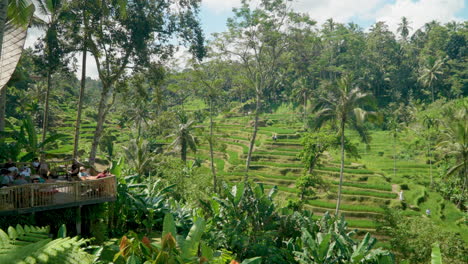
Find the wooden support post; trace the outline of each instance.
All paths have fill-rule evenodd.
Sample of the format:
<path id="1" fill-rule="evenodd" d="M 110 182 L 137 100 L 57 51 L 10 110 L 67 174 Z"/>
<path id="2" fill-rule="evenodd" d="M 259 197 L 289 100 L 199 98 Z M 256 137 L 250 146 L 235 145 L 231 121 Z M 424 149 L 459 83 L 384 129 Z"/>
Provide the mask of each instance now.
<path id="1" fill-rule="evenodd" d="M 81 227 L 82 222 L 81 215 L 81 207 L 83 206 L 78 206 L 76 210 L 76 229 L 77 235 L 81 235 L 81 231 L 82 231 L 81 229 L 82 225 Z"/>

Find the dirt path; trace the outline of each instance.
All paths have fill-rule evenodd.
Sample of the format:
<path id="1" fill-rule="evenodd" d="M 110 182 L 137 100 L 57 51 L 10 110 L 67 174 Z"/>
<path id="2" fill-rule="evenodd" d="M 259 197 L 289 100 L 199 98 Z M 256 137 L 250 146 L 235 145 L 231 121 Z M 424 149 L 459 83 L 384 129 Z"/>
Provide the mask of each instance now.
<path id="1" fill-rule="evenodd" d="M 399 193 L 399 190 L 400 188 L 398 184 L 392 184 L 392 192 L 395 193 Z"/>

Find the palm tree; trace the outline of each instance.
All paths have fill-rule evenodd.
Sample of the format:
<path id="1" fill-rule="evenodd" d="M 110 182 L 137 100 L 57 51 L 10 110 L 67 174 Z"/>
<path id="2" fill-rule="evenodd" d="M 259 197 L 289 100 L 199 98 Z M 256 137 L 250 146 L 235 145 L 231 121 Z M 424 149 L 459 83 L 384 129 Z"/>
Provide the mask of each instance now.
<path id="1" fill-rule="evenodd" d="M 154 158 L 153 151 L 151 150 L 147 140 L 142 139 L 138 138 L 136 139 L 132 139 L 127 147 L 124 147 L 126 161 L 132 165 L 132 168 L 134 168 L 139 176 L 144 175 L 147 173 L 150 164 L 153 162 Z"/>
<path id="2" fill-rule="evenodd" d="M 185 163 L 187 158 L 187 152 L 189 148 L 196 153 L 197 147 L 197 143 L 196 139 L 192 134 L 194 122 L 193 120 L 190 120 L 184 112 L 178 112 L 177 115 L 179 119 L 179 123 L 178 126 L 173 134 L 167 137 L 175 137 L 174 141 L 170 145 L 169 147 L 179 147 L 180 149 L 181 160 Z"/>
<path id="3" fill-rule="evenodd" d="M 426 130 L 427 140 L 429 141 L 428 144 L 428 148 L 427 153 L 429 158 L 430 170 L 430 178 L 431 186 L 433 186 L 433 181 L 432 160 L 433 156 L 432 151 L 433 146 L 432 148 L 433 141 L 435 137 L 435 133 L 438 133 L 439 120 L 438 120 L 427 115 L 426 114 L 423 118 L 423 124 Z"/>
<path id="4" fill-rule="evenodd" d="M 46 30 L 44 42 L 45 43 L 44 52 L 47 82 L 44 111 L 42 141 L 46 139 L 47 132 L 49 109 L 49 103 L 50 91 L 52 83 L 52 73 L 60 67 L 60 63 L 62 52 L 58 38 L 58 31 L 57 29 L 59 25 L 63 9 L 66 3 L 64 0 L 41 0 L 36 2 L 41 12 L 46 18 L 46 20 L 40 22 L 40 26 L 44 27 Z"/>
<path id="5" fill-rule="evenodd" d="M 335 214 L 338 215 L 341 201 L 341 192 L 343 181 L 343 176 L 345 157 L 345 126 L 349 125 L 358 132 L 363 142 L 369 144 L 370 137 L 362 122 L 369 116 L 377 117 L 377 115 L 373 112 L 366 111 L 359 107 L 360 105 L 364 105 L 370 102 L 369 94 L 363 92 L 357 87 L 353 88 L 350 76 L 346 76 L 337 81 L 337 86 L 330 87 L 330 91 L 328 95 L 318 98 L 317 103 L 315 107 L 316 115 L 313 126 L 315 129 L 319 129 L 327 122 L 331 122 L 335 125 L 338 125 L 338 132 L 340 136 L 341 150 L 341 156 L 340 177 L 337 202 Z"/>
<path id="6" fill-rule="evenodd" d="M 434 96 L 434 83 L 443 72 L 441 70 L 444 65 L 444 60 L 440 59 L 435 60 L 431 58 L 432 59 L 429 59 L 427 64 L 421 71 L 421 75 L 418 80 L 425 86 L 429 88 L 430 88 L 432 96 L 432 102 L 434 102 L 435 101 Z"/>
<path id="7" fill-rule="evenodd" d="M 439 141 L 436 148 L 441 151 L 446 158 L 453 158 L 456 160 L 456 164 L 447 171 L 446 176 L 452 176 L 457 174 L 461 176 L 463 184 L 462 189 L 462 197 L 465 197 L 465 195 L 468 183 L 468 104 L 465 103 L 460 109 L 456 110 L 453 108 L 449 108 L 445 114 L 447 120 L 442 122 L 444 127 L 441 131 Z M 463 199 L 458 200 L 458 206 L 460 206 Z"/>
<path id="8" fill-rule="evenodd" d="M 413 29 L 411 28 L 413 27 L 409 26 L 410 22 L 408 20 L 404 15 L 401 19 L 401 21 L 398 25 L 397 32 L 400 33 L 401 36 L 404 41 L 406 42 L 409 35 L 409 31 Z"/>

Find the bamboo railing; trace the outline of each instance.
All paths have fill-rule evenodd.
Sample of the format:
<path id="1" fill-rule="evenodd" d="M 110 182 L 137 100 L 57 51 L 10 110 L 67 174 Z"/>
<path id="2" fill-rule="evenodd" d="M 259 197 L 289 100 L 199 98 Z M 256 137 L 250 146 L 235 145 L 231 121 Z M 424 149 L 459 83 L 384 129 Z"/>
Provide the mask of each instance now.
<path id="1" fill-rule="evenodd" d="M 81 181 L 67 182 L 41 183 L 28 184 L 16 186 L 0 188 L 0 214 L 3 211 L 27 211 L 32 212 L 36 211 L 47 210 L 47 207 L 58 208 L 70 207 L 85 204 L 97 203 L 115 200 L 116 194 L 116 180 L 115 176 L 110 176 L 99 179 Z"/>

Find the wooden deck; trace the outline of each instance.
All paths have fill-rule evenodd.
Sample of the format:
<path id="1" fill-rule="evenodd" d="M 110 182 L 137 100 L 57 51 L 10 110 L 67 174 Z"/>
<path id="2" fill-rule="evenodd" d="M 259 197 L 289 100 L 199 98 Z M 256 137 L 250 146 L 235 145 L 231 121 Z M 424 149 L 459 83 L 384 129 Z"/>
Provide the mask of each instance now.
<path id="1" fill-rule="evenodd" d="M 39 183 L 22 185 L 10 187 L 0 188 L 0 215 L 5 215 L 29 213 L 48 210 L 100 203 L 112 201 L 116 200 L 116 180 L 115 176 L 111 176 L 103 178 L 92 180 L 69 182 Z"/>

